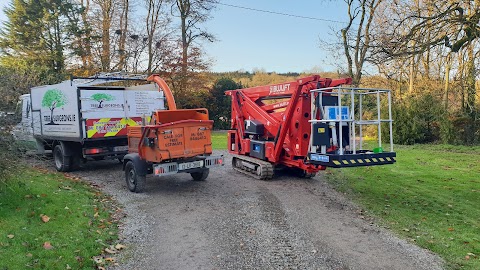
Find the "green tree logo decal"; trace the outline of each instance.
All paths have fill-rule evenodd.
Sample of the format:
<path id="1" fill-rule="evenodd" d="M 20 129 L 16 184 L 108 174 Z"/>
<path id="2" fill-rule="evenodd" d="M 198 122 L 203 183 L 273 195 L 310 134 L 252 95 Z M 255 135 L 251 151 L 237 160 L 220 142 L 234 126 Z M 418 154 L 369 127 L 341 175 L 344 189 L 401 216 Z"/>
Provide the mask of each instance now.
<path id="1" fill-rule="evenodd" d="M 47 91 L 46 91 L 43 97 L 42 102 L 42 107 L 48 108 L 51 112 L 50 117 L 50 122 L 46 125 L 56 125 L 53 120 L 53 112 L 55 108 L 59 108 L 62 107 L 68 103 L 68 102 L 64 93 L 57 89 L 51 89 Z"/>
<path id="2" fill-rule="evenodd" d="M 111 95 L 103 93 L 97 93 L 93 95 L 92 94 L 91 98 L 96 101 L 99 102 L 98 108 L 102 108 L 103 107 L 102 103 L 106 101 L 111 101 L 116 99 Z"/>

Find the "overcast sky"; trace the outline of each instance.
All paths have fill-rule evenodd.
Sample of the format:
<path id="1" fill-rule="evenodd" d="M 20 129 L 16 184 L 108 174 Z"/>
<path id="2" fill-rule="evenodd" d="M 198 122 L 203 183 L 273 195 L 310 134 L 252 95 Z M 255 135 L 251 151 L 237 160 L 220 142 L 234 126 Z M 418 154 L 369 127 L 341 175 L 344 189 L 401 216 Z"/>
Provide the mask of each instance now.
<path id="1" fill-rule="evenodd" d="M 302 0 L 298 1 L 286 0 L 220 0 L 224 5 L 219 5 L 212 13 L 213 18 L 204 25 L 219 41 L 203 45 L 210 58 L 214 61 L 212 71 L 226 71 L 262 69 L 267 71 L 284 72 L 299 72 L 315 68 L 320 68 L 325 71 L 336 71 L 338 66 L 328 52 L 319 47 L 319 38 L 332 42 L 336 41 L 332 35 L 332 28 L 339 29 L 344 25 L 346 11 L 344 1 L 340 0 Z M 6 20 L 2 9 L 11 0 L 0 0 L 1 7 L 0 20 Z M 250 9 L 269 11 L 273 13 L 260 12 Z M 280 13 L 289 14 L 294 16 L 279 15 L 274 13 Z M 299 18 L 308 17 L 313 19 Z M 243 9 L 238 7 L 251 8 Z M 227 6 L 234 5 L 239 7 Z"/>

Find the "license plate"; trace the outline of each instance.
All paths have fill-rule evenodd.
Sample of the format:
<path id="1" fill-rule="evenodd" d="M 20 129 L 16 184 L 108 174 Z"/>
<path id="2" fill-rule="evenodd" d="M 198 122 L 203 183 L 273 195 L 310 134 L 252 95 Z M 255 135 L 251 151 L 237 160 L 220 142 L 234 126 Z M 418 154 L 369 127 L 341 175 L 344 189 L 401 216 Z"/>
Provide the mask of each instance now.
<path id="1" fill-rule="evenodd" d="M 195 161 L 186 163 L 182 163 L 178 165 L 179 170 L 186 170 L 196 168 L 203 167 L 203 160 L 198 160 L 200 161 Z"/>
<path id="2" fill-rule="evenodd" d="M 117 147 L 113 147 L 113 151 L 115 152 L 119 152 L 128 151 L 128 146 L 115 146 Z"/>

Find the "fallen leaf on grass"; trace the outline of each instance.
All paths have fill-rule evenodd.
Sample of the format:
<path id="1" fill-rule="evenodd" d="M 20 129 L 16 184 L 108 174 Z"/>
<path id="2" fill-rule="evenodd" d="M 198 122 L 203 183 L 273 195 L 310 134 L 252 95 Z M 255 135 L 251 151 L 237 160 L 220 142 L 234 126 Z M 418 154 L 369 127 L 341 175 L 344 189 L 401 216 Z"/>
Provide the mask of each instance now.
<path id="1" fill-rule="evenodd" d="M 113 249 L 107 248 L 105 248 L 105 252 L 110 253 L 108 254 L 113 254 L 117 253 L 117 251 Z"/>
<path id="2" fill-rule="evenodd" d="M 43 248 L 48 250 L 53 249 L 53 247 L 50 242 L 46 242 L 43 244 Z"/>
<path id="3" fill-rule="evenodd" d="M 14 235 L 12 234 L 10 234 L 6 236 L 10 239 L 13 239 L 14 237 Z"/>
<path id="4" fill-rule="evenodd" d="M 99 256 L 94 256 L 93 259 L 96 264 L 103 264 L 103 258 Z"/>
<path id="5" fill-rule="evenodd" d="M 116 246 L 115 244 L 115 249 L 120 250 L 124 249 L 127 247 L 121 244 L 117 244 Z"/>
<path id="6" fill-rule="evenodd" d="M 40 216 L 42 221 L 45 223 L 49 222 L 50 218 L 46 215 L 41 214 Z"/>
<path id="7" fill-rule="evenodd" d="M 452 227 L 448 228 L 448 231 L 452 231 L 456 230 Z"/>

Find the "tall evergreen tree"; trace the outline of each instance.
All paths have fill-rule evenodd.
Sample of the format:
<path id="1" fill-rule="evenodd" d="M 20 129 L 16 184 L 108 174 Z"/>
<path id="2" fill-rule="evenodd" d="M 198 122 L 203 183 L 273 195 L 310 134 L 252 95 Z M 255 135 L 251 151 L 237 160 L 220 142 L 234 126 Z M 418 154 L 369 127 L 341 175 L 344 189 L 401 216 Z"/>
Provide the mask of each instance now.
<path id="1" fill-rule="evenodd" d="M 71 37 L 78 36 L 77 33 L 72 33 L 72 31 L 80 31 L 78 27 L 78 16 L 73 16 L 81 12 L 81 10 L 78 5 L 68 0 L 13 0 L 4 10 L 7 20 L 0 31 L 0 60 L 2 65 L 7 66 L 19 67 L 42 66 L 48 67 L 51 71 L 60 73 L 64 71 L 65 65 L 65 58 L 67 49 L 71 48 Z"/>

